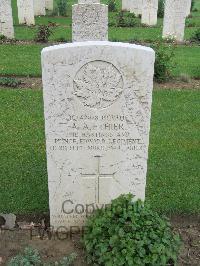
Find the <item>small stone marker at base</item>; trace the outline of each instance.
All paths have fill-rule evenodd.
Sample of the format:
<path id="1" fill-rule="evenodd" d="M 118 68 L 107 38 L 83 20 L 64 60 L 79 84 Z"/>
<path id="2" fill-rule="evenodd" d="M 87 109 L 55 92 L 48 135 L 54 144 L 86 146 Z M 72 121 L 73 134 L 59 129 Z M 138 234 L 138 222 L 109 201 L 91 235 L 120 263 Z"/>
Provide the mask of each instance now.
<path id="1" fill-rule="evenodd" d="M 186 15 L 186 11 L 187 1 L 189 0 L 166 0 L 165 3 L 165 8 L 163 26 L 163 38 L 168 38 L 173 39 L 177 41 L 183 41 L 184 37 L 185 23 Z"/>
<path id="2" fill-rule="evenodd" d="M 142 13 L 142 23 L 146 25 L 152 26 L 157 24 L 157 18 L 158 4 L 158 0 L 143 0 Z"/>
<path id="3" fill-rule="evenodd" d="M 45 3 L 46 5 L 45 0 L 33 0 L 34 2 L 34 15 L 37 16 L 45 16 L 46 14 L 45 5 Z"/>
<path id="4" fill-rule="evenodd" d="M 34 13 L 33 0 L 17 0 L 18 14 L 19 24 L 35 25 Z"/>
<path id="5" fill-rule="evenodd" d="M 145 192 L 148 152 L 153 80 L 154 58 L 154 52 L 151 48 L 130 44 L 94 41 L 96 42 L 80 42 L 54 46 L 43 49 L 42 54 L 43 83 L 46 143 L 47 155 L 50 214 L 51 225 L 55 229 L 60 227 L 83 226 L 87 215 L 96 209 L 100 208 L 121 194 L 130 192 L 135 195 L 135 199 L 145 199 Z"/>
<path id="6" fill-rule="evenodd" d="M 75 41 L 86 41 L 97 40 L 104 41 L 108 39 L 108 7 L 105 5 L 99 3 L 95 0 L 94 1 L 90 0 L 84 1 L 85 0 L 80 0 L 78 4 L 72 6 L 72 40 Z"/>
<path id="7" fill-rule="evenodd" d="M 8 214 L 4 214 L 0 213 L 0 221 L 3 221 L 2 220 L 3 217 L 4 221 L 1 225 L 1 222 L 0 223 L 0 228 L 9 229 L 13 229 L 15 227 L 16 219 L 16 215 L 12 214 L 13 213 Z"/>
<path id="8" fill-rule="evenodd" d="M 0 35 L 3 35 L 7 37 L 8 38 L 14 38 L 14 31 L 13 22 L 12 13 L 11 0 L 0 0 Z"/>

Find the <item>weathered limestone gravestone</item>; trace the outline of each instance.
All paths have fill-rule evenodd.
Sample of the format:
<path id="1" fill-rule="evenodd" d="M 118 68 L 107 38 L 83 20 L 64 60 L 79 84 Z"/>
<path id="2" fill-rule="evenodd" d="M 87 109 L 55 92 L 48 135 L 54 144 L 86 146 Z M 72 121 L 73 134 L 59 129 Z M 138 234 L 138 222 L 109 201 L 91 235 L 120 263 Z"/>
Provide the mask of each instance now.
<path id="1" fill-rule="evenodd" d="M 42 52 L 43 87 L 48 175 L 50 213 L 51 225 L 55 229 L 64 226 L 68 229 L 72 226 L 83 226 L 87 216 L 96 209 L 104 207 L 114 198 L 124 193 L 133 193 L 136 198 L 145 199 L 145 192 L 149 136 L 153 80 L 154 58 L 154 51 L 150 48 L 131 44 L 119 43 L 114 43 L 106 41 L 88 41 L 86 42 L 77 42 L 45 48 Z M 85 33 L 79 37 L 85 40 Z"/>
<path id="2" fill-rule="evenodd" d="M 107 6 L 102 4 L 97 0 L 87 0 L 89 1 L 80 0 L 78 4 L 72 6 L 72 37 L 73 41 L 84 41 L 99 40 L 104 41 L 108 39 L 108 8 Z"/>
<path id="3" fill-rule="evenodd" d="M 45 5 L 45 0 L 34 0 L 34 15 L 37 16 L 41 16 L 46 14 Z"/>
<path id="4" fill-rule="evenodd" d="M 130 3 L 130 12 L 136 14 L 134 15 L 138 16 L 142 14 L 142 1 L 144 0 L 131 0 Z"/>
<path id="5" fill-rule="evenodd" d="M 189 0 L 166 0 L 165 5 L 164 19 L 163 32 L 163 38 L 172 38 L 178 41 L 183 41 L 184 37 L 185 22 L 186 16 L 186 11 L 187 1 Z"/>
<path id="6" fill-rule="evenodd" d="M 45 6 L 47 10 L 53 10 L 53 0 L 45 0 Z"/>
<path id="7" fill-rule="evenodd" d="M 17 0 L 18 14 L 19 24 L 21 24 L 34 25 L 35 23 L 34 15 L 33 0 Z"/>
<path id="8" fill-rule="evenodd" d="M 130 11 L 130 4 L 131 0 L 122 0 L 122 11 Z"/>
<path id="9" fill-rule="evenodd" d="M 142 23 L 147 25 L 152 26 L 157 24 L 157 18 L 158 4 L 158 0 L 143 0 L 142 13 Z"/>
<path id="10" fill-rule="evenodd" d="M 0 3 L 0 35 L 3 35 L 7 37 L 8 38 L 14 38 L 14 31 L 13 22 L 12 13 L 11 0 L 1 0 Z"/>

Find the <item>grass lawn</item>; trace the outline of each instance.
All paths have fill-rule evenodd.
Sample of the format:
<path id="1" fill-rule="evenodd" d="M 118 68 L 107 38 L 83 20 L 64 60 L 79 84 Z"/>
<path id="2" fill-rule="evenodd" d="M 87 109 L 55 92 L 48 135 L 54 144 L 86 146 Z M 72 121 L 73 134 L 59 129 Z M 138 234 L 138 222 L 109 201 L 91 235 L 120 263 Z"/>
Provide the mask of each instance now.
<path id="1" fill-rule="evenodd" d="M 44 46 L 38 45 L 0 45 L 1 60 L 0 61 L 0 74 L 7 75 L 29 76 L 41 76 L 41 55 L 40 57 L 42 47 Z"/>
<path id="2" fill-rule="evenodd" d="M 22 45 L 2 44 L 0 47 L 0 75 L 34 76 L 41 76 L 41 71 L 40 54 L 41 50 L 44 46 L 40 44 Z M 158 23 L 156 27 L 141 27 L 139 18 L 136 18 L 137 26 L 131 28 L 109 27 L 109 41 L 122 41 L 126 42 L 133 41 L 153 42 L 160 39 L 162 34 L 162 29 L 163 19 L 159 18 Z M 197 45 L 192 45 L 191 47 L 187 46 L 177 46 L 175 53 L 175 60 L 176 66 L 173 71 L 173 76 L 180 76 L 180 74 L 186 74 L 191 77 L 196 78 L 200 78 L 200 47 Z M 72 4 L 76 3 L 76 0 L 69 0 L 67 3 L 67 17 L 53 17 L 49 14 L 46 16 L 36 17 L 36 24 L 47 24 L 51 21 L 57 23 L 57 26 L 53 28 L 53 34 L 50 38 L 50 41 L 53 41 L 63 39 L 66 41 L 71 41 L 71 22 L 72 24 L 71 15 L 71 10 Z M 21 40 L 32 40 L 34 39 L 37 27 L 29 27 L 18 24 L 17 11 L 17 0 L 12 0 L 13 13 L 16 39 Z M 197 27 L 200 27 L 200 1 L 196 1 L 195 6 L 198 10 L 197 12 L 193 12 L 191 18 L 187 18 L 185 34 L 186 39 L 190 38 Z M 109 12 L 109 22 L 112 23 L 116 22 L 118 12 Z M 121 1 L 116 0 L 118 10 L 121 10 Z M 108 0 L 103 0 L 102 3 L 108 3 Z M 56 0 L 54 0 L 55 4 Z"/>
<path id="3" fill-rule="evenodd" d="M 0 75 L 4 75 L 33 76 L 41 76 L 41 68 L 40 55 L 41 49 L 45 46 L 37 44 L 25 45 L 8 45 L 0 45 L 0 52 L 1 56 L 0 65 Z M 181 74 L 186 74 L 191 77 L 195 77 L 200 78 L 200 46 L 178 46 L 175 50 L 175 67 L 173 71 L 173 76 L 178 76 Z"/>
<path id="4" fill-rule="evenodd" d="M 196 213 L 200 211 L 200 207 L 199 192 L 200 188 L 199 181 L 200 176 L 199 169 L 199 146 L 200 138 L 199 134 L 200 126 L 199 120 L 200 114 L 200 92 L 191 90 L 183 91 L 161 90 L 163 91 L 154 91 L 153 100 L 153 106 L 150 143 L 150 154 L 147 184 L 147 201 L 151 203 L 154 208 L 164 213 L 174 212 L 179 213 Z M 44 128 L 42 95 L 42 91 L 24 90 L 0 90 L 0 115 L 1 119 L 0 126 L 0 178 L 0 212 L 7 212 L 26 213 L 48 211 L 48 198 L 47 177 L 45 153 Z"/>
<path id="5" fill-rule="evenodd" d="M 135 27 L 125 28 L 109 27 L 109 40 L 115 40 L 128 41 L 132 40 L 139 41 L 153 41 L 161 38 L 162 34 L 163 19 L 161 18 L 158 19 L 158 24 L 154 27 L 141 27 L 141 18 L 135 18 L 136 23 L 137 23 Z M 54 33 L 51 37 L 50 40 L 56 41 L 63 37 L 66 41 L 71 41 L 71 35 L 72 13 L 71 15 L 72 4 L 77 3 L 77 1 L 73 0 L 68 0 L 67 3 L 67 17 L 63 17 L 53 16 L 48 12 L 47 16 L 36 17 L 36 25 L 43 24 L 47 24 L 52 21 L 58 25 L 54 28 Z M 23 26 L 18 24 L 17 7 L 16 0 L 12 0 L 13 12 L 14 21 L 15 29 L 15 35 L 16 39 L 21 40 L 30 40 L 34 38 L 36 30 L 36 27 L 29 27 Z M 194 32 L 200 25 L 200 8 L 197 0 L 196 1 L 196 5 L 195 7 L 199 10 L 196 12 L 192 12 L 192 17 L 186 19 L 185 39 L 190 39 Z M 118 12 L 109 12 L 109 23 L 116 24 L 119 11 L 121 10 L 121 0 L 116 0 Z M 108 0 L 103 0 L 102 3 L 108 3 Z M 56 7 L 56 0 L 54 0 L 55 4 Z"/>

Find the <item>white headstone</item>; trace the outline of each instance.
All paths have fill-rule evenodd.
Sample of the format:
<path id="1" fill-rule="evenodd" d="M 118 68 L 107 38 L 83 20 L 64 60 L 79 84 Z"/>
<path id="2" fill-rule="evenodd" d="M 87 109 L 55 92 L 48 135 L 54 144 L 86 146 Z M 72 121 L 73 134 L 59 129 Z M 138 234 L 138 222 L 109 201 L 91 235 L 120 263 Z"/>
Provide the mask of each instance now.
<path id="1" fill-rule="evenodd" d="M 73 7 L 73 40 L 82 42 L 77 42 L 45 48 L 42 52 L 43 86 L 44 100 L 46 144 L 47 154 L 49 197 L 51 224 L 55 229 L 61 226 L 83 226 L 88 214 L 100 207 L 104 207 L 114 198 L 124 193 L 133 193 L 136 199 L 145 199 L 145 190 L 148 152 L 154 64 L 154 51 L 150 48 L 122 43 L 113 43 L 100 40 L 107 39 L 107 8 L 99 3 L 83 2 Z M 78 23 L 76 15 L 80 16 Z M 91 39 L 96 41 L 86 41 Z"/>
<path id="2" fill-rule="evenodd" d="M 45 4 L 45 0 L 34 0 L 34 15 L 37 16 L 44 16 L 46 15 Z"/>
<path id="3" fill-rule="evenodd" d="M 186 11 L 187 1 L 189 0 L 166 0 L 165 2 L 165 6 L 163 32 L 163 38 L 172 38 L 178 41 L 183 41 L 184 37 L 185 22 L 186 16 Z"/>
<path id="4" fill-rule="evenodd" d="M 187 0 L 186 12 L 186 16 L 189 16 L 191 12 L 191 6 L 192 0 Z"/>
<path id="5" fill-rule="evenodd" d="M 53 10 L 53 0 L 45 0 L 45 6 L 47 10 Z"/>
<path id="6" fill-rule="evenodd" d="M 158 0 L 143 0 L 142 13 L 142 23 L 147 25 L 152 26 L 157 24 L 157 18 L 158 4 Z"/>
<path id="7" fill-rule="evenodd" d="M 131 0 L 130 3 L 130 12 L 136 14 L 134 15 L 138 16 L 142 14 L 142 1 L 144 0 Z"/>
<path id="8" fill-rule="evenodd" d="M 3 35 L 7 37 L 8 38 L 14 38 L 14 31 L 13 22 L 12 13 L 11 0 L 0 0 L 0 35 Z"/>
<path id="9" fill-rule="evenodd" d="M 96 42 L 78 42 L 45 48 L 42 52 L 43 86 L 47 159 L 48 169 L 49 199 L 51 219 L 51 225 L 57 228 L 61 226 L 80 226 L 84 224 L 87 214 L 97 208 L 109 203 L 113 199 L 124 193 L 133 193 L 135 197 L 144 200 L 145 193 L 150 123 L 153 80 L 154 58 L 154 52 L 151 48 L 130 44 L 94 41 Z"/>
<path id="10" fill-rule="evenodd" d="M 130 11 L 130 4 L 131 0 L 122 0 L 122 11 Z"/>
<path id="11" fill-rule="evenodd" d="M 33 0 L 17 0 L 18 14 L 19 24 L 21 24 L 34 25 L 35 23 L 34 15 Z"/>
<path id="12" fill-rule="evenodd" d="M 101 4 L 100 4 L 98 0 L 80 0 L 80 2 L 72 7 L 72 40 L 75 41 L 92 41 L 90 40 L 98 41 L 96 40 L 104 41 L 108 39 L 108 9 L 107 5 Z"/>

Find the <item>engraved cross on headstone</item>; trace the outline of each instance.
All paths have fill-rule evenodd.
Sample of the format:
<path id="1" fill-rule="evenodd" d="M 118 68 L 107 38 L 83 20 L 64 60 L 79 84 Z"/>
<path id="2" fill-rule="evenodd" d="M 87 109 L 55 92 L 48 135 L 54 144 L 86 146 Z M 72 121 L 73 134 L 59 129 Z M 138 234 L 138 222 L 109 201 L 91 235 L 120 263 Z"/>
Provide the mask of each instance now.
<path id="1" fill-rule="evenodd" d="M 101 181 L 106 181 L 111 182 L 113 178 L 115 173 L 110 174 L 102 173 L 101 174 L 100 168 L 100 164 L 101 156 L 95 156 L 95 157 L 97 160 L 97 166 L 95 172 L 90 174 L 88 173 L 85 174 L 81 173 L 82 179 L 83 177 L 83 182 L 87 182 L 86 181 L 89 183 L 88 188 L 91 188 L 92 185 L 95 184 L 94 189 L 94 198 L 92 195 L 92 197 L 96 201 L 91 203 L 106 203 L 108 202 L 101 202 L 101 196 L 103 192 L 101 186 Z M 108 188 L 109 184 L 108 184 L 105 182 L 105 189 Z M 93 180 L 94 182 L 94 183 L 92 182 Z M 106 199 L 104 200 L 106 201 Z"/>

